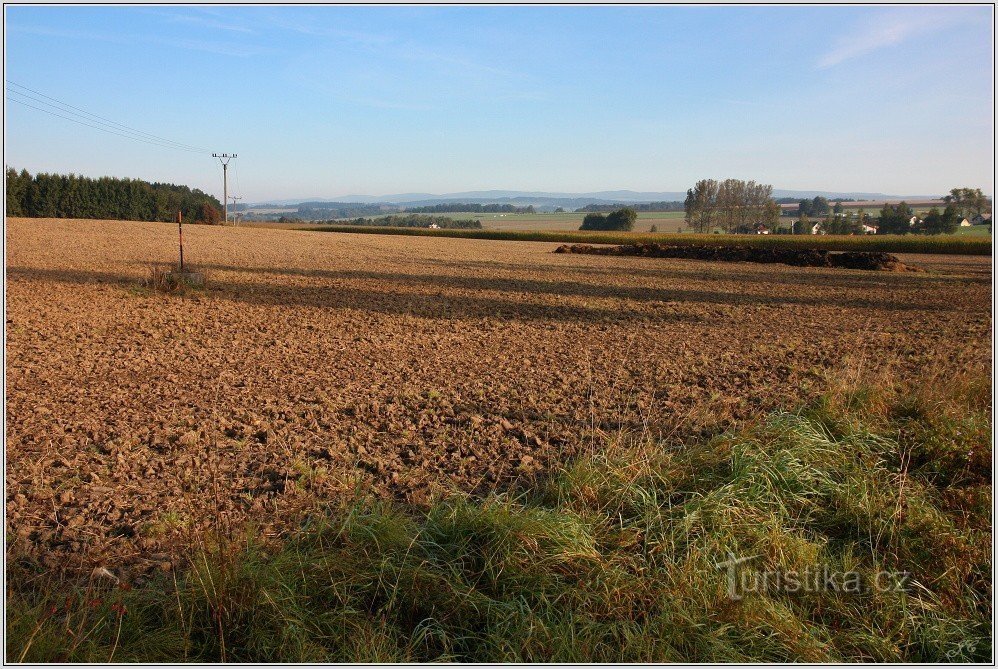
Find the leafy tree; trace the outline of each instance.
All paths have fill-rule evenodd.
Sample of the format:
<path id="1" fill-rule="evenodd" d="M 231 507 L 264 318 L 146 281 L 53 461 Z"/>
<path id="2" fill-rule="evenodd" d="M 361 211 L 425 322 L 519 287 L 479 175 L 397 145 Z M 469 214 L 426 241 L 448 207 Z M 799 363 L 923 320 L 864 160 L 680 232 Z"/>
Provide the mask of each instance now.
<path id="1" fill-rule="evenodd" d="M 585 216 L 582 224 L 579 229 L 582 230 L 606 230 L 606 216 L 601 213 L 590 213 Z"/>
<path id="2" fill-rule="evenodd" d="M 811 202 L 811 209 L 809 214 L 813 216 L 823 216 L 829 213 L 829 202 L 825 197 L 816 196 Z"/>
<path id="3" fill-rule="evenodd" d="M 809 214 L 805 213 L 800 216 L 798 221 L 794 223 L 792 231 L 795 234 L 810 234 L 812 225 Z"/>
<path id="4" fill-rule="evenodd" d="M 629 207 L 625 207 L 607 215 L 606 222 L 610 230 L 625 231 L 629 231 L 633 230 L 638 215 L 635 209 Z"/>
<path id="5" fill-rule="evenodd" d="M 949 195 L 943 197 L 943 199 L 948 205 L 952 205 L 956 214 L 961 218 L 979 215 L 992 209 L 991 200 L 984 195 L 980 188 L 952 188 Z"/>
<path id="6" fill-rule="evenodd" d="M 688 190 L 685 205 L 686 216 L 684 221 L 696 232 L 709 232 L 717 226 L 726 232 L 753 232 L 760 223 L 774 229 L 779 222 L 780 208 L 772 197 L 772 186 L 751 181 L 728 179 L 721 182 L 710 179 L 698 181 L 694 188 Z"/>
<path id="7" fill-rule="evenodd" d="M 709 233 L 712 229 L 717 208 L 718 182 L 712 179 L 705 179 L 697 182 L 693 188 L 689 189 L 684 203 L 685 217 L 685 223 L 696 233 Z"/>
<path id="8" fill-rule="evenodd" d="M 632 231 L 637 218 L 637 213 L 633 208 L 625 207 L 608 214 L 596 213 L 587 214 L 579 230 L 629 231 Z"/>
<path id="9" fill-rule="evenodd" d="M 207 203 L 203 203 L 202 205 L 196 221 L 198 223 L 209 225 L 216 225 L 220 224 L 222 216 L 221 211 Z"/>
<path id="10" fill-rule="evenodd" d="M 908 234 L 911 230 L 910 221 L 914 214 L 913 210 L 903 201 L 896 205 L 885 204 L 880 213 L 878 225 L 878 234 Z"/>
<path id="11" fill-rule="evenodd" d="M 952 234 L 959 228 L 959 218 L 956 206 L 951 204 L 946 207 L 942 213 L 935 207 L 931 209 L 925 217 L 922 224 L 922 230 L 926 234 L 932 235 L 941 234 Z"/>

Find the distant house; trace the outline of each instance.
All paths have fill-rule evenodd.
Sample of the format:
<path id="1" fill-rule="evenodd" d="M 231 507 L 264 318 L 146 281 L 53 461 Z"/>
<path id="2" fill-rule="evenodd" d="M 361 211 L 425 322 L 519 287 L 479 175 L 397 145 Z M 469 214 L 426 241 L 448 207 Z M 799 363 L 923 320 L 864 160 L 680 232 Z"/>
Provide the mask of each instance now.
<path id="1" fill-rule="evenodd" d="M 977 225 L 990 224 L 992 219 L 992 213 L 983 213 L 976 215 L 969 220 L 972 225 Z"/>
<path id="2" fill-rule="evenodd" d="M 433 223 L 429 225 L 430 230 L 431 229 L 439 229 L 440 227 L 438 224 L 434 223 Z"/>
<path id="3" fill-rule="evenodd" d="M 755 229 L 755 234 L 770 234 L 770 229 L 764 224 L 759 224 Z"/>
<path id="4" fill-rule="evenodd" d="M 969 227 L 972 225 L 971 221 L 966 218 L 964 218 L 960 220 L 959 225 L 961 227 Z"/>
<path id="5" fill-rule="evenodd" d="M 811 235 L 821 235 L 826 234 L 824 230 L 822 230 L 820 222 L 814 224 L 811 229 Z"/>
<path id="6" fill-rule="evenodd" d="M 909 221 L 909 226 L 911 227 L 915 227 L 921 224 L 923 222 L 916 216 L 912 216 Z"/>
<path id="7" fill-rule="evenodd" d="M 878 230 L 878 226 L 874 225 L 869 225 L 864 223 L 862 226 L 862 230 L 863 234 L 877 234 Z"/>

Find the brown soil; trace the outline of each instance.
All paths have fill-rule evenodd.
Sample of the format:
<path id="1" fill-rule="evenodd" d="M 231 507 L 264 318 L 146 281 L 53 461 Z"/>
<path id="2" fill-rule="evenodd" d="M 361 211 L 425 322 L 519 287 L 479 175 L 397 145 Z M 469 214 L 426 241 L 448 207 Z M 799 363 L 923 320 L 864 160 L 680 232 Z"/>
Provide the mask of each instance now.
<path id="1" fill-rule="evenodd" d="M 844 268 L 851 269 L 889 271 L 923 271 L 919 268 L 907 266 L 895 256 L 884 252 L 846 252 L 834 253 L 826 250 L 802 249 L 758 248 L 743 246 L 711 246 L 705 245 L 675 246 L 652 243 L 614 246 L 596 246 L 583 244 L 563 245 L 555 249 L 554 253 L 565 253 L 618 256 L 633 256 L 678 259 L 705 260 L 717 262 L 740 262 L 777 263 L 800 267 Z"/>
<path id="2" fill-rule="evenodd" d="M 7 520 L 11 555 L 30 555 L 44 564 L 136 569 L 155 564 L 211 525 L 253 522 L 265 536 L 295 524 L 308 509 L 368 492 L 423 504 L 436 491 L 502 489 L 588 448 L 600 448 L 617 431 L 643 431 L 652 437 L 748 418 L 775 406 L 794 405 L 821 388 L 827 369 L 894 365 L 894 374 L 911 375 L 944 353 L 989 364 L 990 258 L 921 257 L 924 274 L 880 273 L 765 265 L 551 254 L 552 244 L 191 226 L 185 233 L 185 257 L 209 273 L 208 291 L 168 295 L 141 288 L 152 260 L 165 266 L 175 259 L 175 228 L 170 224 L 11 219 L 7 231 Z"/>

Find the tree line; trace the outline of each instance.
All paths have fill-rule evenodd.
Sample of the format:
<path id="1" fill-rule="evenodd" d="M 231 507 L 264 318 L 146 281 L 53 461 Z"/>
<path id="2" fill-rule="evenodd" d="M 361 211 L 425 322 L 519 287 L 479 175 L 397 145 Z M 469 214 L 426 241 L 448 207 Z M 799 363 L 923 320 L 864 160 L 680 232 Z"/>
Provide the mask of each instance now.
<path id="1" fill-rule="evenodd" d="M 457 220 L 441 216 L 435 216 L 411 214 L 405 215 L 392 215 L 376 218 L 360 218 L 344 221 L 331 220 L 322 222 L 333 225 L 348 225 L 386 227 L 429 228 L 434 225 L 442 229 L 482 229 L 481 221 L 475 219 Z"/>
<path id="2" fill-rule="evenodd" d="M 719 228 L 726 233 L 745 233 L 754 231 L 757 226 L 776 227 L 781 210 L 772 197 L 772 185 L 734 179 L 722 180 L 704 179 L 688 190 L 684 206 L 686 223 L 694 232 L 707 233 Z"/>
<path id="3" fill-rule="evenodd" d="M 521 207 L 510 204 L 487 204 L 465 203 L 443 203 L 434 205 L 407 208 L 406 211 L 413 213 L 423 213 L 427 214 L 464 212 L 475 213 L 501 213 L 532 214 L 537 213 L 533 205 Z"/>
<path id="4" fill-rule="evenodd" d="M 597 212 L 606 213 L 615 211 L 623 207 L 630 208 L 640 212 L 684 211 L 684 203 L 680 201 L 659 201 L 657 202 L 639 203 L 635 204 L 625 205 L 621 203 L 613 204 L 592 204 L 576 209 L 576 213 L 593 212 Z"/>
<path id="5" fill-rule="evenodd" d="M 66 175 L 42 173 L 32 175 L 25 170 L 17 171 L 9 166 L 5 171 L 6 191 L 6 215 L 23 217 L 105 219 L 148 221 L 173 221 L 178 211 L 182 212 L 185 221 L 212 224 L 220 223 L 222 206 L 216 198 L 199 190 L 180 185 L 110 177 L 91 178 L 72 174 Z"/>
<path id="6" fill-rule="evenodd" d="M 350 203 L 325 204 L 321 203 L 302 203 L 298 207 L 295 217 L 304 220 L 322 220 L 339 218 L 343 219 L 357 217 L 377 215 L 389 212 L 399 212 L 399 207 L 388 207 L 378 204 Z"/>

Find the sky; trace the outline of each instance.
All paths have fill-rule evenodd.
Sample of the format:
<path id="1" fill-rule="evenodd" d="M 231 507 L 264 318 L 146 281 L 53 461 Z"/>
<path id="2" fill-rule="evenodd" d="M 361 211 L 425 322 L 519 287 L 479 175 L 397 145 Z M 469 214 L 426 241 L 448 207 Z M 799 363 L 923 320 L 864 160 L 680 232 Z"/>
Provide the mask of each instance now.
<path id="1" fill-rule="evenodd" d="M 5 164 L 21 169 L 183 183 L 221 196 L 221 169 L 211 152 L 238 153 L 230 168 L 230 192 L 252 201 L 415 192 L 436 193 L 496 189 L 574 192 L 606 190 L 684 191 L 700 178 L 750 178 L 782 189 L 878 192 L 901 195 L 937 195 L 957 186 L 981 187 L 990 195 L 994 178 L 993 10 L 990 6 L 772 7 L 353 7 L 9 6 L 5 7 Z M 97 127 L 140 130 L 149 144 L 105 132 L 27 106 L 70 113 L 73 109 L 43 104 L 53 99 L 102 118 Z M 160 138 L 199 150 L 162 147 Z"/>

